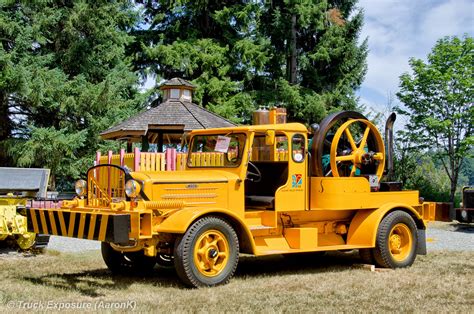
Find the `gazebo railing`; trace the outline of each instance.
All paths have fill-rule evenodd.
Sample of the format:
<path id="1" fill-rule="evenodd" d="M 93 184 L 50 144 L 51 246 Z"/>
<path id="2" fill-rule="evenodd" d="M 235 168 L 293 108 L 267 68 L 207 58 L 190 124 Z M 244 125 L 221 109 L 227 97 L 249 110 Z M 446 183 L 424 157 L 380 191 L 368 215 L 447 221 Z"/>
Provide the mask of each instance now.
<path id="1" fill-rule="evenodd" d="M 133 153 L 125 153 L 124 149 L 120 150 L 119 154 L 115 154 L 111 151 L 108 151 L 106 155 L 102 155 L 101 152 L 97 152 L 96 156 L 95 165 L 104 164 L 110 164 L 120 166 L 125 166 L 133 171 L 168 171 L 185 170 L 187 161 L 187 153 L 176 152 L 176 149 L 170 148 L 163 153 L 155 152 L 142 152 L 137 148 L 135 148 Z M 206 153 L 194 153 L 191 162 L 192 166 L 219 166 L 224 164 L 224 153 Z M 275 156 L 275 161 L 288 161 L 288 152 L 285 150 L 279 150 Z"/>

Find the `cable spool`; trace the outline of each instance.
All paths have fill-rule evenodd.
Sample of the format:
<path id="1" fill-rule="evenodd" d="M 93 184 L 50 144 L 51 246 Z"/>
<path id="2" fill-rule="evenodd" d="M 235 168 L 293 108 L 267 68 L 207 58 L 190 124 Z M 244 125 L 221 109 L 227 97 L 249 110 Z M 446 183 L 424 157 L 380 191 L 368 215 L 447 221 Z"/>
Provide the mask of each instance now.
<path id="1" fill-rule="evenodd" d="M 383 175 L 385 163 L 385 150 L 382 138 L 376 127 L 364 116 L 358 112 L 350 111 L 345 111 L 328 115 L 320 124 L 319 129 L 315 132 L 311 149 L 313 157 L 312 162 L 312 175 L 322 177 L 347 177 L 376 175 L 378 183 Z"/>

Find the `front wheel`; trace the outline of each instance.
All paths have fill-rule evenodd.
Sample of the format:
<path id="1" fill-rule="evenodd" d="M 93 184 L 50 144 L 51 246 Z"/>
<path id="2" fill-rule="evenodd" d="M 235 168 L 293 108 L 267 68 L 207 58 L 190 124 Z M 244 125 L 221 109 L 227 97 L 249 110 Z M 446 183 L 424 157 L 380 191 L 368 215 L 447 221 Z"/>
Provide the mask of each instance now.
<path id="1" fill-rule="evenodd" d="M 413 219 L 408 213 L 397 210 L 387 215 L 381 222 L 379 226 L 377 235 L 376 246 L 373 252 L 373 256 L 377 264 L 382 267 L 393 268 L 407 267 L 412 265 L 416 257 L 417 237 L 417 228 Z"/>
<path id="2" fill-rule="evenodd" d="M 235 272 L 237 266 L 239 255 L 239 245 L 237 236 L 233 228 L 224 219 L 217 217 L 209 216 L 198 220 L 190 226 L 182 238 L 176 240 L 174 252 L 174 261 L 176 270 L 179 276 L 184 283 L 190 286 L 196 287 L 207 286 L 214 286 L 227 283 Z"/>
<path id="3" fill-rule="evenodd" d="M 150 273 L 153 269 L 156 263 L 156 261 L 154 257 L 145 256 L 143 251 L 131 252 L 120 252 L 113 249 L 110 243 L 102 242 L 101 247 L 102 256 L 105 263 L 109 269 L 113 274 L 120 275 L 145 275 Z"/>

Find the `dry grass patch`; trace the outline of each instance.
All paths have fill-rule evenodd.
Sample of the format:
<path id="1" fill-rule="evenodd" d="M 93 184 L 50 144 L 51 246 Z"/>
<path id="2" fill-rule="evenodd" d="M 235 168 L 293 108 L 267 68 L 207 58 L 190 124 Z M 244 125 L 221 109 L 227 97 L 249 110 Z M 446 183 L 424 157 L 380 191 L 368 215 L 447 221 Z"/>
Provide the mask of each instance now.
<path id="1" fill-rule="evenodd" d="M 236 275 L 228 285 L 214 288 L 188 289 L 182 286 L 173 269 L 156 268 L 149 277 L 114 277 L 106 270 L 99 251 L 76 254 L 49 254 L 25 258 L 0 258 L 1 266 L 0 310 L 13 311 L 7 307 L 10 302 L 28 301 L 33 302 L 83 302 L 96 303 L 102 301 L 112 302 L 135 301 L 137 311 L 177 312 L 296 312 L 321 311 L 390 312 L 410 311 L 423 312 L 429 311 L 442 312 L 454 311 L 469 312 L 474 308 L 474 278 L 472 274 L 474 267 L 474 252 L 435 252 L 425 256 L 419 256 L 411 268 L 379 273 L 355 268 L 350 265 L 361 263 L 356 253 L 335 253 L 325 257 L 305 255 L 289 259 L 280 256 L 261 258 L 242 256 Z M 22 309 L 12 308 L 19 313 Z"/>

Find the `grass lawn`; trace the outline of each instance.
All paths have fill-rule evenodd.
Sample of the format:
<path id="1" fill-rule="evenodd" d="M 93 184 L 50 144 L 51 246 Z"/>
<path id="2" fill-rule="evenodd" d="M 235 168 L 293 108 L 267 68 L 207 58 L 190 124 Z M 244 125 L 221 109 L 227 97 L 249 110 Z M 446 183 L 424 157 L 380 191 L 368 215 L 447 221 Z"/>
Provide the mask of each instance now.
<path id="1" fill-rule="evenodd" d="M 334 253 L 324 257 L 305 255 L 289 259 L 280 256 L 260 258 L 242 256 L 235 276 L 228 285 L 213 288 L 191 289 L 185 288 L 178 279 L 173 269 L 156 268 L 148 277 L 114 277 L 107 271 L 98 250 L 85 253 L 67 254 L 52 251 L 42 255 L 30 257 L 12 256 L 0 257 L 1 266 L 0 311 L 21 312 L 30 309 L 44 310 L 49 309 L 58 310 L 60 306 L 75 307 L 88 307 L 101 310 L 113 307 L 130 310 L 168 312 L 290 312 L 337 311 L 374 312 L 399 311 L 470 312 L 474 310 L 474 252 L 459 252 L 435 251 L 426 256 L 419 256 L 411 268 L 381 272 L 373 272 L 351 266 L 360 262 L 357 253 Z M 61 302 L 74 302 L 69 305 Z"/>

